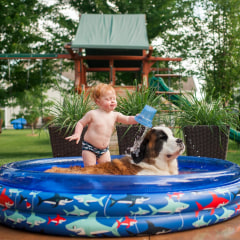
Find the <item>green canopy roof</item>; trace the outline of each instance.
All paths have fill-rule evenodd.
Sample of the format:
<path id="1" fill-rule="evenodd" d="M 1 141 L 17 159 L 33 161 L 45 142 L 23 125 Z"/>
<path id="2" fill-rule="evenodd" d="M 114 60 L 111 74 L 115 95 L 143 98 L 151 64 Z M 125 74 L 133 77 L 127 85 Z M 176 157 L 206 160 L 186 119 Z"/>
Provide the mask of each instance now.
<path id="1" fill-rule="evenodd" d="M 80 21 L 75 38 L 72 43 L 72 48 L 107 49 L 137 49 L 141 50 L 145 49 L 149 49 L 149 45 L 146 28 L 145 18 L 145 14 L 81 14 Z"/>

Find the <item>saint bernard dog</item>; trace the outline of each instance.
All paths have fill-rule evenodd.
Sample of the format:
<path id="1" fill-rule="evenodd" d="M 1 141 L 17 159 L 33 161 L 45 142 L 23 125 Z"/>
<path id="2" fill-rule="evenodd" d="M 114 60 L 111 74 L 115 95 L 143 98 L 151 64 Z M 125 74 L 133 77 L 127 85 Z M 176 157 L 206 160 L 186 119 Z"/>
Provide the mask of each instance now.
<path id="1" fill-rule="evenodd" d="M 120 159 L 114 159 L 110 162 L 108 162 L 86 167 L 74 166 L 67 168 L 52 167 L 51 169 L 46 170 L 46 172 L 59 173 L 89 174 L 116 175 L 174 175 L 178 174 L 178 163 L 176 158 L 184 152 L 185 146 L 182 140 L 174 137 L 172 132 L 168 127 L 157 126 L 159 127 L 154 127 L 144 133 L 141 139 L 137 141 L 135 141 L 134 145 L 131 149 L 131 156 L 125 156 Z"/>

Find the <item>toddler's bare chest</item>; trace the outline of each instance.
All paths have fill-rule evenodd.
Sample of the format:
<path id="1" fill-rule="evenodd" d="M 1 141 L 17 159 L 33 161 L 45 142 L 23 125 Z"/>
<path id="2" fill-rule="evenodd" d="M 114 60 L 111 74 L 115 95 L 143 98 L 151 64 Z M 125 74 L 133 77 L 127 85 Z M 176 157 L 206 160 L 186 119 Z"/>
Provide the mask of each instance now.
<path id="1" fill-rule="evenodd" d="M 111 128 L 113 128 L 115 124 L 115 120 L 114 117 L 106 116 L 108 117 L 104 116 L 101 116 L 101 115 L 97 117 L 96 117 L 94 121 L 93 120 L 95 127 L 101 128 L 100 127 L 104 129 L 107 128 L 113 129 Z"/>

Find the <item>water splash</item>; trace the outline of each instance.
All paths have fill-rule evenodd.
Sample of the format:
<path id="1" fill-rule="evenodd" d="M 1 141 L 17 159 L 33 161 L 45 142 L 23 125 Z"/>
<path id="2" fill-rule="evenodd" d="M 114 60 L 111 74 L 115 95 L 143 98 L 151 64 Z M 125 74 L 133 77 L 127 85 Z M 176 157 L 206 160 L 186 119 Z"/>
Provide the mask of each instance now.
<path id="1" fill-rule="evenodd" d="M 134 145 L 131 147 L 130 148 L 130 153 L 133 153 L 137 156 L 135 157 L 139 157 L 140 147 L 141 144 L 145 136 L 149 129 L 150 128 L 146 127 L 142 135 L 143 136 L 137 136 L 134 141 Z"/>

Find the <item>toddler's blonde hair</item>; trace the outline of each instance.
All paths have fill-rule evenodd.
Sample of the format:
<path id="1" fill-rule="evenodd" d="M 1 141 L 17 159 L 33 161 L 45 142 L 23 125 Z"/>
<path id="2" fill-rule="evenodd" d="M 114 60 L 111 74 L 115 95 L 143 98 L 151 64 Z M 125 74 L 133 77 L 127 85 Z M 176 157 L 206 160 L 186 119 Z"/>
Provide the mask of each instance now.
<path id="1" fill-rule="evenodd" d="M 92 100 L 93 98 L 94 102 L 102 96 L 108 91 L 112 91 L 115 95 L 116 94 L 115 89 L 111 86 L 113 85 L 108 84 L 101 83 L 97 84 L 94 88 L 93 86 L 91 97 L 92 95 Z"/>

